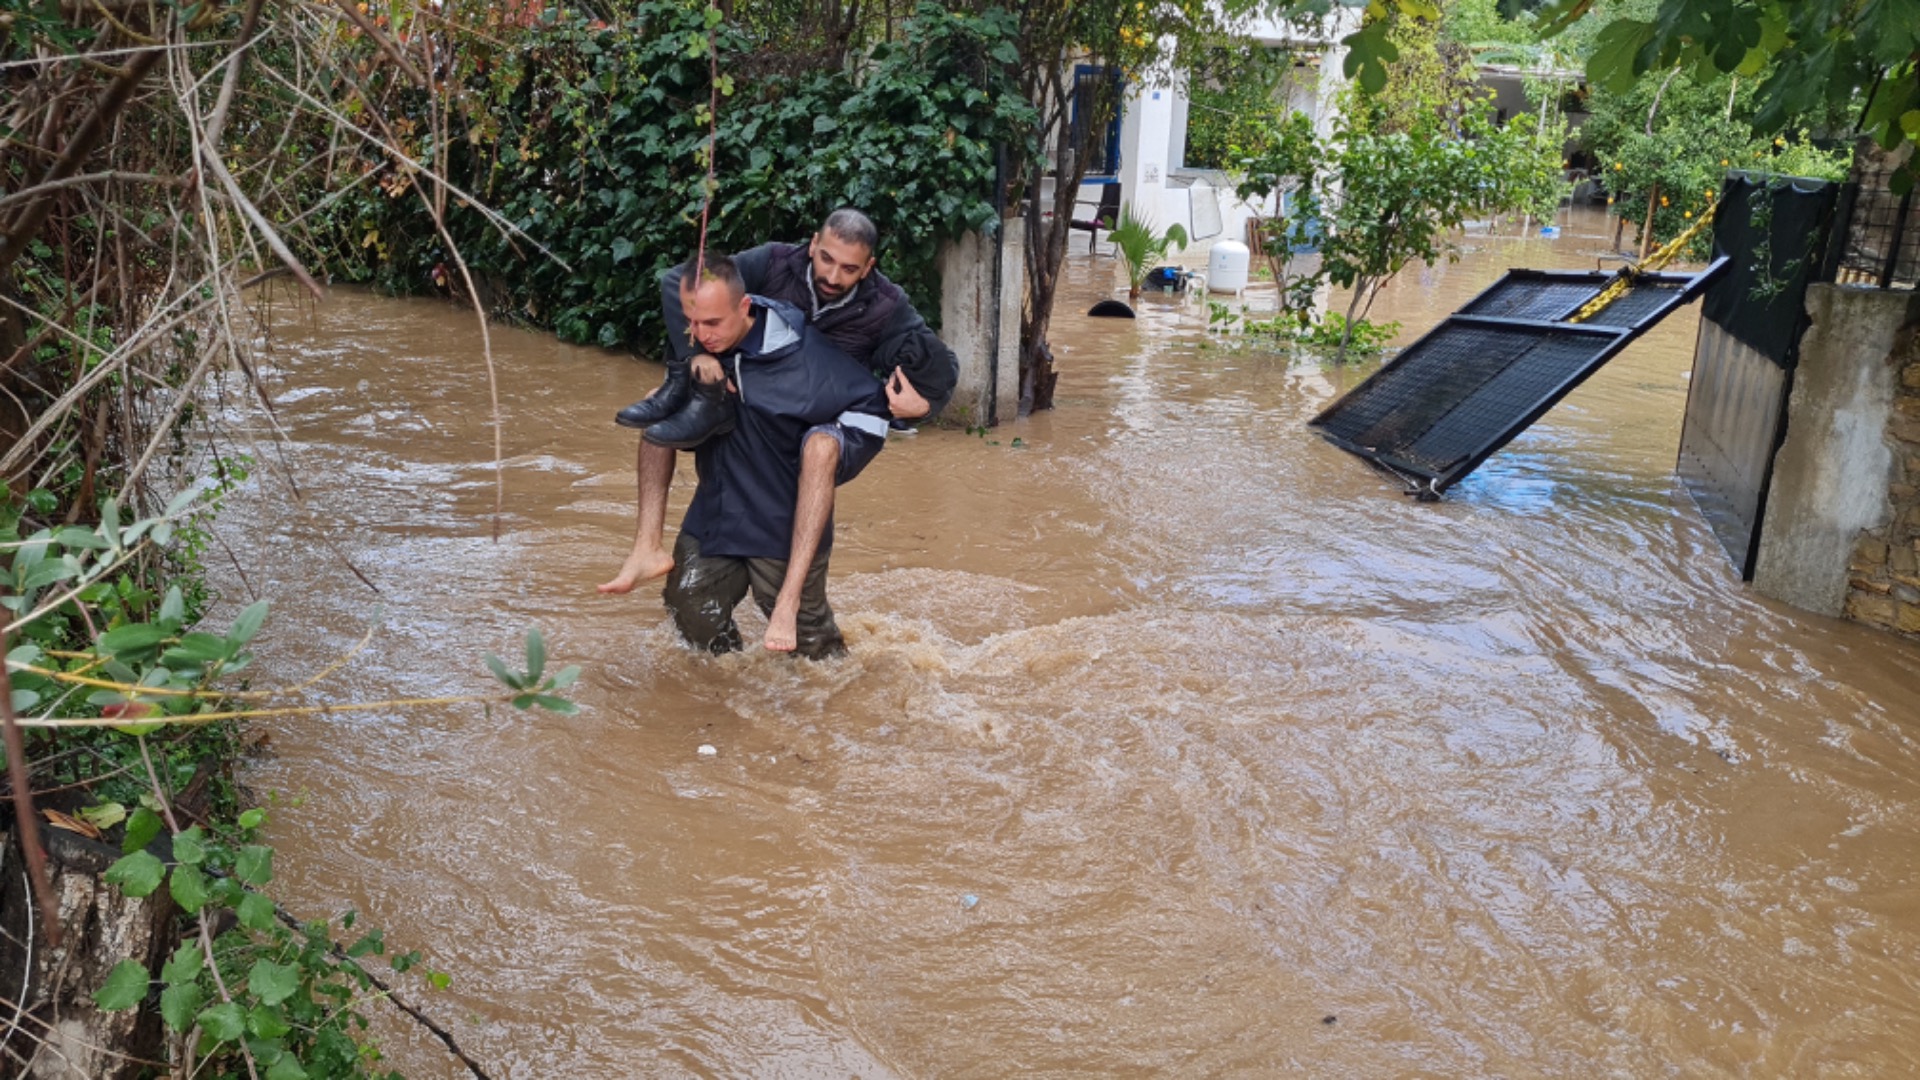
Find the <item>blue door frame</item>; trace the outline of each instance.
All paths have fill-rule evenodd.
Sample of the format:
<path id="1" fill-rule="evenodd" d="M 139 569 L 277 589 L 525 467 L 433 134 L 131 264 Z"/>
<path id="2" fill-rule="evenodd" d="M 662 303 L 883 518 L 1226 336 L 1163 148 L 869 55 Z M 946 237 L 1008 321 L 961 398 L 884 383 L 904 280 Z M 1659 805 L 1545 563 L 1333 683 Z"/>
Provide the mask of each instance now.
<path id="1" fill-rule="evenodd" d="M 1107 126 L 1105 140 L 1095 139 L 1088 164 L 1086 182 L 1111 182 L 1116 178 L 1120 164 L 1120 137 L 1123 106 L 1124 81 L 1119 71 L 1099 66 L 1082 64 L 1075 66 L 1071 116 L 1072 131 L 1076 144 L 1081 130 L 1083 102 L 1098 79 L 1111 78 L 1115 103 L 1114 116 Z"/>

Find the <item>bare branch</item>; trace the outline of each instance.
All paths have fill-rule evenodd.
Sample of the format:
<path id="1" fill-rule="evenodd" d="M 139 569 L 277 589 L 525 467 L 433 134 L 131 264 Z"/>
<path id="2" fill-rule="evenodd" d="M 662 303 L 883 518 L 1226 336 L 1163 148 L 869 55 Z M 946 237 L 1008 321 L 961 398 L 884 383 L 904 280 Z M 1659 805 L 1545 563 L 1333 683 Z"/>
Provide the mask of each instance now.
<path id="1" fill-rule="evenodd" d="M 54 190 L 115 181 L 130 183 L 147 184 L 184 189 L 192 185 L 192 178 L 163 176 L 153 174 L 117 171 L 103 171 L 71 176 L 38 184 L 0 197 L 0 207 L 38 197 Z"/>
<path id="2" fill-rule="evenodd" d="M 336 0 L 336 7 L 388 56 L 406 77 L 417 86 L 424 89 L 428 87 L 428 80 L 405 56 L 394 42 L 380 31 L 367 16 L 358 10 L 351 0 Z"/>

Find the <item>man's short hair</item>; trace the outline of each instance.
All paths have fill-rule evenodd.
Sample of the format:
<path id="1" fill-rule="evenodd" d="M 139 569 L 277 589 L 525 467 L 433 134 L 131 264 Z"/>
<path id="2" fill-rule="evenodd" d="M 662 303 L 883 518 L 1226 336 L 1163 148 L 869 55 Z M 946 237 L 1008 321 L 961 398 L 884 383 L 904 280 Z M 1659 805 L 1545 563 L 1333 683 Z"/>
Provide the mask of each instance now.
<path id="1" fill-rule="evenodd" d="M 822 231 L 830 233 L 844 241 L 866 247 L 871 258 L 877 251 L 878 241 L 878 230 L 872 220 L 860 210 L 844 207 L 834 211 L 826 217 L 822 225 Z"/>
<path id="2" fill-rule="evenodd" d="M 746 285 L 736 264 L 730 256 L 709 252 L 704 257 L 697 254 L 680 267 L 682 291 L 693 292 L 706 280 L 718 280 L 727 286 L 730 296 L 736 300 L 746 296 Z"/>

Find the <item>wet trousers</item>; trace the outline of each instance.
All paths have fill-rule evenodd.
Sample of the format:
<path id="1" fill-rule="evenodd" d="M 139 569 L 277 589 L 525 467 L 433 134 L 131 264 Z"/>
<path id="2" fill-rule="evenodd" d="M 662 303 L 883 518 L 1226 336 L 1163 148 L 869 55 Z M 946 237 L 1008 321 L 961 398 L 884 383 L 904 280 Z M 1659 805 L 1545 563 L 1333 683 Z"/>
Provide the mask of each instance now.
<path id="1" fill-rule="evenodd" d="M 742 649 L 742 640 L 732 612 L 750 590 L 763 613 L 771 613 L 786 573 L 787 560 L 764 558 L 709 557 L 701 555 L 699 541 L 684 531 L 679 534 L 673 553 L 674 567 L 666 580 L 663 597 L 681 634 L 695 647 L 717 655 Z M 821 551 L 804 579 L 797 622 L 797 653 L 811 660 L 843 655 L 846 647 L 825 595 L 829 553 Z"/>

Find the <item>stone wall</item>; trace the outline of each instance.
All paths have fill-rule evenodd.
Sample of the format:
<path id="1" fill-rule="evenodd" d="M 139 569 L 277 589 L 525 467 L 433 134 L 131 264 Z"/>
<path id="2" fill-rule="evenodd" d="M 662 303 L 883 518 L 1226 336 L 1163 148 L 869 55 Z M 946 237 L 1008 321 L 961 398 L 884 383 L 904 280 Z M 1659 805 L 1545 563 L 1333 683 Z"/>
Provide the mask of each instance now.
<path id="1" fill-rule="evenodd" d="M 1898 374 L 1886 430 L 1893 461 L 1887 491 L 1887 510 L 1883 524 L 1862 531 L 1856 541 L 1849 564 L 1849 588 L 1844 614 L 1856 621 L 1920 637 L 1920 325 L 1904 325 L 1887 363 Z"/>
<path id="2" fill-rule="evenodd" d="M 1920 637 L 1920 445 L 1920 293 L 1815 284 L 1806 295 L 1811 324 L 1802 342 L 1788 410 L 1786 439 L 1775 458 L 1753 581 L 1757 591 L 1798 607 Z"/>

